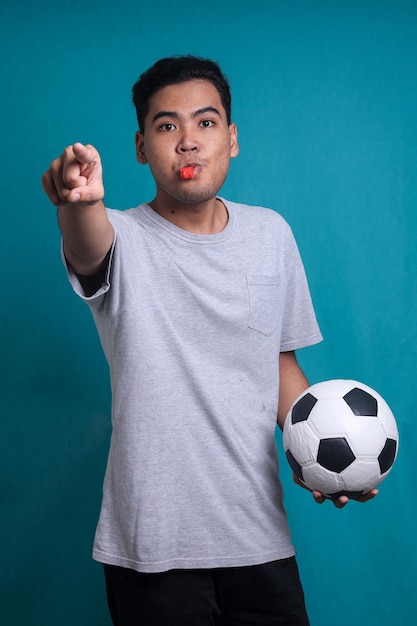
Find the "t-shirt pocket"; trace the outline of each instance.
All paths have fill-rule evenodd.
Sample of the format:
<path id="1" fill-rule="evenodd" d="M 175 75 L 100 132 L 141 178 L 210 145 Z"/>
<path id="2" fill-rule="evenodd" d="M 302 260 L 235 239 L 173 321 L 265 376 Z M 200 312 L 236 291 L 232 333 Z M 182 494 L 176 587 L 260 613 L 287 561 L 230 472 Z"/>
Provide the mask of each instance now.
<path id="1" fill-rule="evenodd" d="M 280 313 L 279 278 L 275 275 L 246 275 L 249 303 L 248 327 L 266 336 L 272 335 L 275 331 L 279 323 Z"/>

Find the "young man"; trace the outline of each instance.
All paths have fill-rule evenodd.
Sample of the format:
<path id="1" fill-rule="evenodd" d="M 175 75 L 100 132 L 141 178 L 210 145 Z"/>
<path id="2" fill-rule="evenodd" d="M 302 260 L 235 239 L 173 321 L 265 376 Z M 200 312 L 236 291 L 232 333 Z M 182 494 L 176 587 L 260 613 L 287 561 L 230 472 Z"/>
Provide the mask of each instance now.
<path id="1" fill-rule="evenodd" d="M 72 287 L 91 308 L 110 368 L 113 397 L 113 427 L 102 505 L 94 546 L 94 559 L 104 563 L 110 612 L 116 626 L 191 626 L 215 624 L 307 625 L 308 620 L 283 503 L 274 436 L 277 421 L 281 428 L 290 405 L 308 384 L 293 351 L 321 340 L 302 264 L 289 225 L 273 210 L 233 203 L 218 196 L 229 169 L 230 159 L 238 155 L 237 127 L 231 120 L 230 86 L 215 62 L 188 56 L 160 60 L 139 78 L 132 91 L 140 128 L 136 136 L 137 161 L 150 166 L 157 188 L 153 201 L 125 211 L 105 209 L 100 156 L 92 146 L 77 143 L 67 148 L 43 176 L 43 188 L 58 210 L 64 257 Z M 335 505 L 343 507 L 348 498 L 341 498 Z M 321 503 L 322 494 L 312 494 Z"/>

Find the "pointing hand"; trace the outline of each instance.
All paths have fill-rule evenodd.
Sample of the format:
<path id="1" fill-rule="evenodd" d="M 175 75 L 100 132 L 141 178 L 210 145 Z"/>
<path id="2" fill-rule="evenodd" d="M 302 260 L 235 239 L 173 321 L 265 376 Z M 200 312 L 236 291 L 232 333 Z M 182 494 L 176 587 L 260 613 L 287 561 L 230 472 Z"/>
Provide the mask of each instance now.
<path id="1" fill-rule="evenodd" d="M 102 176 L 102 167 L 99 153 L 93 146 L 76 143 L 65 149 L 61 156 L 54 160 L 42 177 L 42 187 L 52 203 L 57 206 L 79 203 L 93 204 L 102 200 L 104 196 L 104 190 Z"/>

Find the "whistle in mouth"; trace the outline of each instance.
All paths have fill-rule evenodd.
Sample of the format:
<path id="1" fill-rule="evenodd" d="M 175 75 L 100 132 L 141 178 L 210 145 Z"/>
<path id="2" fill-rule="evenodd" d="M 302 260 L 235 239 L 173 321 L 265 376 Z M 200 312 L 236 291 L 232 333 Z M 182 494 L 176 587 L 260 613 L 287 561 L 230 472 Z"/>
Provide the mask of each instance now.
<path id="1" fill-rule="evenodd" d="M 180 178 L 185 180 L 188 179 L 193 179 L 194 177 L 194 167 L 192 166 L 186 166 L 179 169 Z"/>

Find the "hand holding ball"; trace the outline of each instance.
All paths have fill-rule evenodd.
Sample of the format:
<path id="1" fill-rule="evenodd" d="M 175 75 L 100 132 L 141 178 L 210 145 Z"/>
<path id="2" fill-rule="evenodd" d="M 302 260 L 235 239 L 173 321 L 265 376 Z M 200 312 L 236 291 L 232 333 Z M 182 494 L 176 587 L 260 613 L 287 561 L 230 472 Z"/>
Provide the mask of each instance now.
<path id="1" fill-rule="evenodd" d="M 399 436 L 396 421 L 391 410 L 383 398 L 375 391 L 362 383 L 350 380 L 337 379 L 322 382 L 311 386 L 294 402 L 284 423 L 283 440 L 286 457 L 294 473 L 309 489 L 320 491 L 324 495 L 334 500 L 343 495 L 353 498 L 369 492 L 385 479 L 392 467 L 397 456 Z"/>

